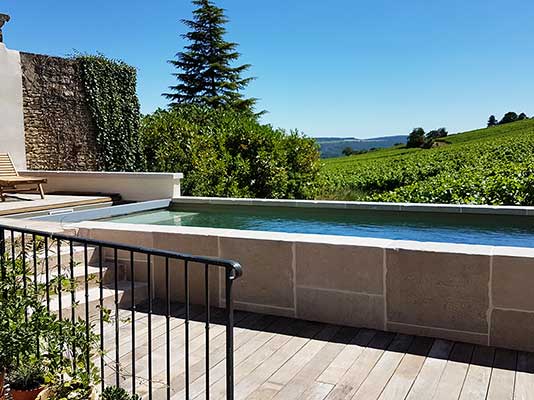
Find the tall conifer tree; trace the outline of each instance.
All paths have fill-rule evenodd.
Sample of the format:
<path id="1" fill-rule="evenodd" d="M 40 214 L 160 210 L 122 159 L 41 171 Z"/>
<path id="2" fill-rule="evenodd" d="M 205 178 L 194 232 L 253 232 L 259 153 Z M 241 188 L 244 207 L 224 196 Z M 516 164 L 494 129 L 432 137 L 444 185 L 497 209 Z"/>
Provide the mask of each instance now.
<path id="1" fill-rule="evenodd" d="M 224 37 L 226 30 L 224 26 L 228 21 L 222 8 L 218 7 L 210 0 L 193 0 L 192 3 L 197 7 L 193 12 L 193 20 L 181 20 L 191 30 L 182 36 L 189 42 L 182 52 L 176 53 L 176 60 L 168 61 L 177 68 L 178 72 L 174 74 L 178 80 L 178 84 L 170 87 L 171 93 L 164 94 L 170 101 L 171 106 L 182 104 L 195 104 L 204 105 L 214 108 L 228 107 L 239 111 L 252 112 L 257 99 L 251 98 L 244 98 L 241 92 L 250 82 L 253 78 L 243 78 L 242 74 L 250 68 L 250 64 L 232 66 L 238 59 L 240 55 L 236 50 L 239 44 L 225 41 Z"/>

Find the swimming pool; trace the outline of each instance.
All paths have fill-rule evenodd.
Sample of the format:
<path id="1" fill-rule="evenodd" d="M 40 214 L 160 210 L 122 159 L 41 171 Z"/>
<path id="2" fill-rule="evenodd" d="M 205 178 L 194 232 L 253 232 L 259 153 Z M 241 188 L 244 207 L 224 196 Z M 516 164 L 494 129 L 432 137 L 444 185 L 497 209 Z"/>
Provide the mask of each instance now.
<path id="1" fill-rule="evenodd" d="M 240 206 L 180 204 L 174 204 L 166 209 L 160 209 L 103 219 L 105 221 L 132 224 L 145 224 L 175 226 L 203 227 L 278 232 L 310 234 L 317 234 L 381 238 L 385 239 L 501 246 L 526 247 L 534 247 L 534 217 L 486 214 L 422 213 L 376 210 L 361 210 Z"/>

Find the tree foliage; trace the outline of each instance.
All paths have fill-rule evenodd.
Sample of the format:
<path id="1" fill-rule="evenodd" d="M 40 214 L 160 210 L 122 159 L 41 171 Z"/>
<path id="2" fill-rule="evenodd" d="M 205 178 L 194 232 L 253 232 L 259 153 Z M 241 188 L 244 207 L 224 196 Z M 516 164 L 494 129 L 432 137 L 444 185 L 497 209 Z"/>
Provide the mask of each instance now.
<path id="1" fill-rule="evenodd" d="M 487 127 L 490 127 L 495 126 L 499 123 L 494 115 L 490 115 L 490 116 L 487 123 Z"/>
<path id="2" fill-rule="evenodd" d="M 428 132 L 426 135 L 426 139 L 436 139 L 446 137 L 448 134 L 447 128 L 443 127 Z"/>
<path id="3" fill-rule="evenodd" d="M 225 41 L 224 37 L 226 30 L 224 26 L 228 21 L 222 8 L 218 7 L 210 0 L 193 0 L 193 4 L 198 7 L 193 11 L 193 20 L 181 20 L 191 30 L 182 36 L 189 42 L 182 52 L 177 53 L 175 60 L 168 61 L 178 70 L 175 74 L 178 81 L 177 85 L 170 87 L 170 92 L 163 95 L 170 100 L 172 106 L 183 104 L 194 104 L 216 108 L 228 107 L 235 110 L 252 112 L 256 99 L 252 98 L 244 98 L 241 92 L 253 78 L 245 78 L 241 75 L 250 68 L 250 64 L 232 65 L 238 60 L 240 55 L 237 51 L 237 44 Z"/>
<path id="4" fill-rule="evenodd" d="M 519 115 L 515 112 L 510 111 L 506 113 L 500 121 L 497 121 L 496 117 L 493 114 L 489 117 L 487 125 L 488 127 L 505 124 L 528 119 L 528 116 L 523 112 L 522 111 Z"/>
<path id="5" fill-rule="evenodd" d="M 185 195 L 227 197 L 289 198 L 310 199 L 316 195 L 318 189 L 320 163 L 318 147 L 315 140 L 305 137 L 296 131 L 287 133 L 283 130 L 260 124 L 255 116 L 235 111 L 188 105 L 168 110 L 160 110 L 143 118 L 141 126 L 143 148 L 149 171 L 184 172 L 183 189 Z"/>
<path id="6" fill-rule="evenodd" d="M 100 55 L 95 56 L 79 56 L 78 60 L 81 66 L 83 82 L 91 114 L 96 127 L 98 151 L 100 168 L 106 171 L 131 171 L 142 170 L 144 166 L 139 151 L 139 130 L 140 110 L 138 98 L 136 92 L 136 72 L 134 68 L 121 61 L 112 60 Z"/>
<path id="7" fill-rule="evenodd" d="M 423 128 L 419 127 L 420 128 L 414 128 L 408 137 L 406 146 L 409 148 L 420 147 L 424 144 L 425 138 L 425 132 Z"/>
<path id="8" fill-rule="evenodd" d="M 507 112 L 503 117 L 499 123 L 500 124 L 504 124 L 513 122 L 517 121 L 518 117 L 517 113 L 513 112 Z"/>
<path id="9" fill-rule="evenodd" d="M 353 154 L 353 149 L 349 146 L 345 147 L 342 151 L 342 154 L 346 156 L 349 156 Z"/>

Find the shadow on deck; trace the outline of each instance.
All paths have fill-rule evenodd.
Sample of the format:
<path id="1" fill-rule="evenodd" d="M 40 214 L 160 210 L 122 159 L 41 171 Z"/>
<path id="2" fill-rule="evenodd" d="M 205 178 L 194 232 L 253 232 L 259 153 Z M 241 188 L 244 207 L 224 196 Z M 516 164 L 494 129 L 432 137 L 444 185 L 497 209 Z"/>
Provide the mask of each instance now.
<path id="1" fill-rule="evenodd" d="M 431 338 L 391 333 L 369 329 L 361 329 L 237 311 L 235 315 L 235 399 L 366 399 L 534 399 L 534 354 Z M 167 361 L 167 324 L 164 304 L 155 301 L 153 305 L 151 358 L 148 351 L 148 322 L 146 305 L 137 307 L 135 322 L 135 383 L 131 377 L 133 361 L 132 344 L 132 325 L 129 310 L 120 310 L 120 385 L 130 390 L 134 384 L 137 392 L 148 399 L 149 362 L 152 366 L 152 391 L 155 399 L 165 399 L 167 395 L 167 378 L 170 382 L 170 396 L 174 399 L 185 399 L 185 308 L 183 304 L 172 304 L 169 322 L 170 357 Z M 205 310 L 201 307 L 191 306 L 189 378 L 191 399 L 206 399 Z M 211 399 L 225 399 L 225 331 L 223 310 L 212 308 L 211 315 L 209 361 L 210 369 L 209 390 Z M 116 384 L 116 375 L 112 366 L 116 352 L 114 345 L 115 326 L 105 327 L 105 341 L 109 366 L 106 370 L 106 384 Z M 167 362 L 171 367 L 168 378 L 166 372 Z"/>

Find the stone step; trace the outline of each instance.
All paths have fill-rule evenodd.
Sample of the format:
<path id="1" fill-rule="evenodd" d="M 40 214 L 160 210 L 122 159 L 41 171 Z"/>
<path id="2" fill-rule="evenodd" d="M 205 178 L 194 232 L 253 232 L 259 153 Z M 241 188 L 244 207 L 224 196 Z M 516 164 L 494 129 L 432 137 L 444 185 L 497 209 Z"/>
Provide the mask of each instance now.
<path id="1" fill-rule="evenodd" d="M 84 265 L 85 261 L 84 246 L 74 245 L 72 250 L 72 259 L 75 266 Z M 70 246 L 61 246 L 59 254 L 59 261 L 60 259 L 62 269 L 70 268 L 71 259 L 70 254 Z M 53 246 L 48 249 L 48 264 L 49 268 L 57 268 L 58 262 L 58 255 L 57 246 Z M 94 247 L 87 247 L 87 260 L 88 264 L 97 265 L 98 263 L 98 253 Z M 40 250 L 37 255 L 38 267 L 38 272 L 43 273 L 45 272 L 46 263 L 45 258 L 45 250 Z M 26 258 L 31 267 L 33 261 L 33 254 L 27 254 Z"/>
<path id="2" fill-rule="evenodd" d="M 77 290 L 81 291 L 85 291 L 85 283 L 86 273 L 84 265 L 79 265 L 74 267 L 72 277 L 71 274 L 70 267 L 65 267 L 61 269 L 61 274 L 64 278 L 73 279 L 76 283 Z M 88 266 L 87 271 L 88 284 L 90 288 L 95 287 L 99 287 L 100 283 L 100 267 Z M 102 281 L 104 285 L 108 285 L 114 281 L 114 267 L 102 266 Z M 59 273 L 57 267 L 49 270 L 48 279 L 49 282 L 58 277 Z M 44 284 L 48 281 L 45 273 L 38 274 L 38 282 Z M 119 275 L 118 280 L 124 279 L 122 269 L 119 268 Z"/>
<path id="3" fill-rule="evenodd" d="M 132 304 L 131 282 L 123 280 L 118 282 L 117 290 L 110 283 L 103 288 L 103 307 L 114 311 L 115 307 L 115 294 L 117 291 L 118 303 L 120 308 L 129 308 Z M 89 312 L 90 316 L 95 316 L 99 314 L 100 296 L 100 287 L 93 287 L 88 290 L 89 300 Z M 75 291 L 75 316 L 84 318 L 86 312 L 85 307 L 86 301 L 85 294 L 85 290 L 80 288 Z M 148 285 L 143 282 L 135 282 L 134 287 L 135 295 L 134 299 L 135 304 L 139 304 L 148 299 Z M 72 300 L 70 291 L 62 294 L 61 299 L 61 306 L 63 318 L 71 318 Z M 50 310 L 55 313 L 59 313 L 59 297 L 55 296 L 50 301 Z"/>

